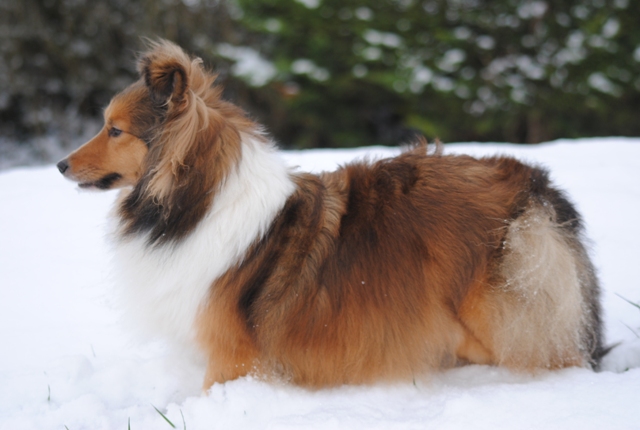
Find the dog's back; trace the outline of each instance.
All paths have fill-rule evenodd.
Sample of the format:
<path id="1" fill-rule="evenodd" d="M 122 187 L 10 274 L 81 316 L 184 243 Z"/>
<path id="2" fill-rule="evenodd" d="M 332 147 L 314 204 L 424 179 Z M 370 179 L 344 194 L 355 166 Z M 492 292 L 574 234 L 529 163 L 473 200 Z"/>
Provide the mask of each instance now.
<path id="1" fill-rule="evenodd" d="M 601 345 L 597 280 L 582 244 L 579 215 L 561 193 L 550 186 L 545 172 L 508 158 L 477 159 L 457 156 L 427 156 L 422 146 L 398 157 L 373 163 L 357 163 L 321 176 L 297 175 L 297 191 L 291 196 L 265 236 L 253 246 L 246 259 L 215 283 L 214 288 L 228 293 L 213 296 L 201 320 L 203 344 L 218 357 L 231 347 L 210 332 L 220 330 L 219 324 L 206 322 L 208 314 L 219 322 L 222 309 L 235 309 L 229 319 L 239 321 L 237 337 L 246 340 L 248 354 L 241 361 L 260 363 L 260 368 L 278 372 L 300 384 L 318 386 L 410 378 L 436 368 L 453 365 L 461 361 L 504 365 L 516 369 L 554 368 L 575 365 L 596 365 Z"/>

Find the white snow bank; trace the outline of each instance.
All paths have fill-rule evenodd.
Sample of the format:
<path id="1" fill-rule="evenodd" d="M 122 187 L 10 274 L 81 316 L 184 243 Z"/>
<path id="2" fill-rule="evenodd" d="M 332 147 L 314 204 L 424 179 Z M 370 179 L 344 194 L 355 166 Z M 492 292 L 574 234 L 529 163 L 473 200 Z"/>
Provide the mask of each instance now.
<path id="1" fill-rule="evenodd" d="M 413 383 L 310 391 L 285 385 L 273 385 L 247 378 L 214 386 L 208 396 L 200 393 L 203 367 L 158 343 L 143 344 L 118 323 L 118 309 L 113 305 L 109 271 L 109 255 L 104 237 L 106 216 L 116 194 L 78 192 L 71 183 L 63 180 L 54 167 L 21 169 L 0 173 L 0 423 L 0 429 L 127 429 L 129 420 L 131 429 L 171 429 L 154 406 L 164 413 L 179 428 L 195 429 L 390 429 L 436 428 L 441 429 L 569 429 L 638 428 L 637 398 L 640 388 L 640 312 L 617 295 L 640 303 L 640 285 L 634 274 L 640 250 L 640 139 L 611 138 L 556 142 L 539 146 L 447 144 L 444 151 L 476 155 L 513 154 L 524 160 L 548 166 L 556 183 L 566 190 L 584 215 L 603 289 L 607 342 L 622 342 L 605 360 L 605 372 L 595 373 L 580 368 L 529 375 L 514 374 L 499 368 L 478 365 L 455 369 Z M 397 150 L 382 148 L 364 148 L 352 150 L 316 150 L 285 153 L 288 162 L 305 170 L 329 170 L 356 157 L 396 154 Z"/>

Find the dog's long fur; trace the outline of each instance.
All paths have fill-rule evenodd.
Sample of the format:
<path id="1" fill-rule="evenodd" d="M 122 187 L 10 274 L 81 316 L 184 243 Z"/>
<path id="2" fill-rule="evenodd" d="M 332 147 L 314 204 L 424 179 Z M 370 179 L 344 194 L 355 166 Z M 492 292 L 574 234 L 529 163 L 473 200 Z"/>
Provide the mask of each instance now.
<path id="1" fill-rule="evenodd" d="M 596 368 L 603 351 L 598 282 L 583 243 L 581 218 L 563 193 L 550 184 L 547 172 L 507 157 L 475 158 L 464 156 L 428 155 L 422 142 L 395 158 L 346 165 L 334 172 L 317 175 L 288 171 L 270 140 L 239 108 L 223 100 L 213 75 L 169 41 L 154 42 L 139 61 L 140 79 L 115 97 L 105 111 L 105 129 L 59 164 L 59 170 L 85 188 L 123 188 L 117 206 L 117 252 L 132 311 L 154 329 L 199 346 L 208 363 L 204 387 L 252 373 L 268 377 L 276 376 L 309 387 L 410 379 L 437 369 L 464 363 L 495 364 L 521 370 L 582 366 Z"/>

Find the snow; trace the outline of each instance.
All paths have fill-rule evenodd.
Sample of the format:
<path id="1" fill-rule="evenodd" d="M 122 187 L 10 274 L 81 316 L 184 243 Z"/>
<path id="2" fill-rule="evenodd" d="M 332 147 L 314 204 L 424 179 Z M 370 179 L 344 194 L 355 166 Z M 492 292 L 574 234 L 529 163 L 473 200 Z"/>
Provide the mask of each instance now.
<path id="1" fill-rule="evenodd" d="M 325 81 L 330 78 L 330 74 L 328 70 L 324 68 L 318 67 L 313 61 L 304 58 L 300 58 L 292 62 L 291 67 L 291 71 L 296 74 L 305 74 L 314 79 L 318 81 Z"/>
<path id="2" fill-rule="evenodd" d="M 235 61 L 232 70 L 233 75 L 244 78 L 250 85 L 257 87 L 263 86 L 272 80 L 277 75 L 277 69 L 272 63 L 265 59 L 255 50 L 249 47 L 235 46 L 225 43 L 217 44 L 217 53 L 224 57 Z"/>
<path id="3" fill-rule="evenodd" d="M 373 29 L 367 29 L 363 34 L 363 38 L 369 43 L 373 45 L 381 45 L 392 48 L 396 48 L 402 45 L 402 38 L 398 35 L 394 33 L 385 32 L 381 32 Z"/>
<path id="4" fill-rule="evenodd" d="M 314 9 L 318 8 L 321 2 L 320 0 L 295 0 L 299 3 L 303 5 L 309 9 Z"/>
<path id="5" fill-rule="evenodd" d="M 640 139 L 610 138 L 555 142 L 537 146 L 457 144 L 445 146 L 445 152 L 477 155 L 512 154 L 522 159 L 548 166 L 556 183 L 567 190 L 583 214 L 592 243 L 592 254 L 602 280 L 607 342 L 621 344 L 609 354 L 600 373 L 574 368 L 525 376 L 490 366 L 469 366 L 442 372 L 411 383 L 347 387 L 313 391 L 283 384 L 269 384 L 249 377 L 214 386 L 207 395 L 200 392 L 203 369 L 199 362 L 170 349 L 158 341 L 142 342 L 120 319 L 109 274 L 110 253 L 105 237 L 107 214 L 116 194 L 79 192 L 52 167 L 16 169 L 0 173 L 0 293 L 0 429 L 128 429 L 171 429 L 156 407 L 179 429 L 403 429 L 426 428 L 449 429 L 627 429 L 638 428 L 637 398 L 640 387 L 640 311 L 618 296 L 640 303 L 640 287 L 633 273 L 640 255 Z M 288 162 L 305 170 L 329 170 L 356 157 L 377 157 L 398 153 L 393 149 L 375 147 L 346 150 L 314 150 L 284 153 Z"/>

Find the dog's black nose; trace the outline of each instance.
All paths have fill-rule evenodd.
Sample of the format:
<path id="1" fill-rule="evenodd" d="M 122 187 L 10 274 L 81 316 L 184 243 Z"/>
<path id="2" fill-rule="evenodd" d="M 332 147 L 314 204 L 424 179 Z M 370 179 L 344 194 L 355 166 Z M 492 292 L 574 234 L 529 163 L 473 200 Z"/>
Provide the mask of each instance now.
<path id="1" fill-rule="evenodd" d="M 69 165 L 66 159 L 61 161 L 57 164 L 57 167 L 60 172 L 60 173 L 64 174 L 67 169 L 68 169 Z"/>

